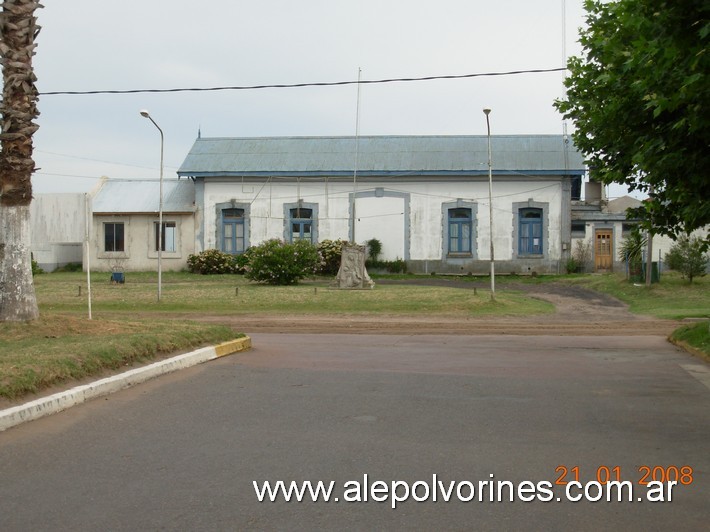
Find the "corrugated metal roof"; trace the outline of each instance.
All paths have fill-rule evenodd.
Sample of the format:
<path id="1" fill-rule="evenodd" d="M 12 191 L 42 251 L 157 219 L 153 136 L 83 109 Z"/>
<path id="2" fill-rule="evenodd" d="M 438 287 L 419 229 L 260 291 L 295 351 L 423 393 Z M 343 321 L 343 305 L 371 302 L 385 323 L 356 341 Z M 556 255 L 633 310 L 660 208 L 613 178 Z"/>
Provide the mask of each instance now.
<path id="1" fill-rule="evenodd" d="M 92 200 L 92 211 L 97 214 L 120 213 L 151 213 L 159 211 L 159 180 L 114 180 L 108 179 L 103 184 Z M 188 179 L 179 180 L 173 179 L 163 179 L 163 211 L 173 213 L 194 211 L 195 191 L 193 182 Z"/>
<path id="2" fill-rule="evenodd" d="M 363 175 L 389 175 L 397 173 L 419 173 L 423 174 L 450 173 L 488 173 L 488 136 L 362 136 L 358 139 L 352 137 L 268 137 L 246 138 L 198 138 L 178 171 L 180 176 L 303 175 L 335 175 L 355 172 L 357 147 L 357 171 Z M 491 138 L 493 169 L 497 174 L 505 171 L 578 174 L 584 171 L 583 157 L 571 143 L 565 146 L 563 135 L 520 135 L 516 136 L 495 136 Z"/>

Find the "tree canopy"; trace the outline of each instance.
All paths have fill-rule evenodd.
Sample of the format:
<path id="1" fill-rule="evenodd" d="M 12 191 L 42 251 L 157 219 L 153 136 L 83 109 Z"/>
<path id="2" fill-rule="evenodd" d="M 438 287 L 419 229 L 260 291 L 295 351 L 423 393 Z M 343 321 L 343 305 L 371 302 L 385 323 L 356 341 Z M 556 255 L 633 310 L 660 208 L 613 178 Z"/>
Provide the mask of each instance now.
<path id="1" fill-rule="evenodd" d="M 573 136 L 576 145 L 586 156 L 592 177 L 606 184 L 617 183 L 648 194 L 650 198 L 630 214 L 642 220 L 642 225 L 653 232 L 675 237 L 710 224 L 710 136 L 707 104 L 710 100 L 710 83 L 707 78 L 710 67 L 708 45 L 710 1 L 704 0 L 585 0 L 587 27 L 579 32 L 584 56 L 569 58 L 566 96 L 554 104 L 558 110 L 575 124 Z"/>

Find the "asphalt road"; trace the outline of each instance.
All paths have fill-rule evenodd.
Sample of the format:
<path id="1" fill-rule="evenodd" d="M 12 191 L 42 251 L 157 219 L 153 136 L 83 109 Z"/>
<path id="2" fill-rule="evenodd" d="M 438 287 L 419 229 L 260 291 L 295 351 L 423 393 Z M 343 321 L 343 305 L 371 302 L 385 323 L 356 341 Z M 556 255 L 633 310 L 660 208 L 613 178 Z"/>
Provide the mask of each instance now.
<path id="1" fill-rule="evenodd" d="M 485 530 L 706 530 L 710 519 L 709 490 L 710 392 L 707 365 L 674 348 L 660 337 L 321 335 L 253 334 L 254 350 L 166 376 L 106 398 L 0 433 L 0 530 Z M 340 502 L 258 502 L 252 481 L 336 481 L 333 494 Z M 554 481 L 592 481 L 605 473 L 633 483 L 633 502 L 565 502 L 565 486 Z M 391 488 L 393 481 L 419 482 L 415 495 L 424 499 L 435 474 L 445 490 L 454 482 L 453 499 L 422 502 L 373 502 L 383 491 L 367 491 L 369 502 L 354 502 L 356 484 Z M 684 483 L 673 487 L 672 502 L 638 502 L 647 492 L 638 482 L 646 473 L 673 476 L 686 465 Z M 515 502 L 500 502 L 478 501 L 479 481 L 533 482 L 533 502 L 522 502 L 531 491 L 515 492 Z M 546 480 L 554 488 L 547 502 L 548 495 L 537 487 Z"/>

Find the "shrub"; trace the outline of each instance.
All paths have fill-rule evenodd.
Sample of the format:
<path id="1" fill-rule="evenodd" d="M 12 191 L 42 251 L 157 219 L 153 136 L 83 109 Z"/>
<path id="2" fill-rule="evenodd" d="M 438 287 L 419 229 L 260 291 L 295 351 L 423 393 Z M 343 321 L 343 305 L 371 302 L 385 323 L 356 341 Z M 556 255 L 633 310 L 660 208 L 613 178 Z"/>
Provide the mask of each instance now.
<path id="1" fill-rule="evenodd" d="M 591 241 L 587 240 L 576 240 L 575 246 L 572 257 L 576 264 L 577 268 L 575 271 L 582 272 L 585 270 L 592 257 L 591 250 Z"/>
<path id="2" fill-rule="evenodd" d="M 645 235 L 644 237 L 636 226 L 627 237 L 625 237 L 619 250 L 619 259 L 623 261 L 628 261 L 632 269 L 636 266 L 640 267 L 642 260 L 643 251 L 647 241 Z"/>
<path id="3" fill-rule="evenodd" d="M 234 265 L 235 273 L 240 274 L 245 274 L 246 270 L 246 266 L 248 265 L 249 261 L 249 254 L 251 247 L 242 254 L 233 256 Z"/>
<path id="4" fill-rule="evenodd" d="M 245 269 L 245 277 L 253 281 L 275 285 L 289 285 L 296 284 L 299 280 L 315 273 L 321 265 L 321 259 L 317 247 L 304 239 L 291 244 L 276 239 L 272 239 L 249 249 L 249 261 Z"/>
<path id="5" fill-rule="evenodd" d="M 209 249 L 197 254 L 192 254 L 188 256 L 188 270 L 193 273 L 197 273 L 205 275 L 210 274 L 223 274 L 238 273 L 240 269 L 240 265 L 245 259 L 241 256 L 237 256 L 222 252 L 215 249 Z"/>
<path id="6" fill-rule="evenodd" d="M 577 272 L 580 267 L 579 263 L 577 261 L 574 257 L 569 257 L 571 258 L 568 258 L 565 265 L 566 273 L 568 274 L 572 274 Z"/>
<path id="7" fill-rule="evenodd" d="M 367 241 L 368 258 L 373 262 L 377 262 L 380 254 L 382 250 L 382 243 L 378 239 L 374 238 Z"/>
<path id="8" fill-rule="evenodd" d="M 406 261 L 398 258 L 394 260 L 388 261 L 373 261 L 368 259 L 366 262 L 366 268 L 376 270 L 384 270 L 391 274 L 407 273 L 408 270 Z"/>
<path id="9" fill-rule="evenodd" d="M 680 272 L 683 278 L 687 278 L 691 284 L 694 277 L 705 275 L 709 260 L 704 251 L 704 243 L 702 238 L 685 235 L 680 237 L 665 256 L 666 264 L 670 269 Z"/>
<path id="10" fill-rule="evenodd" d="M 392 261 L 385 261 L 387 271 L 391 273 L 401 273 L 403 274 L 408 272 L 406 261 L 398 258 Z"/>
<path id="11" fill-rule="evenodd" d="M 31 263 L 32 275 L 34 276 L 36 275 L 45 273 L 43 269 L 39 267 L 38 263 L 34 258 L 32 253 L 31 256 Z"/>
<path id="12" fill-rule="evenodd" d="M 317 272 L 326 275 L 335 275 L 338 273 L 341 261 L 342 247 L 347 241 L 340 239 L 336 240 L 324 240 L 318 243 L 318 251 L 321 257 L 322 263 Z"/>
<path id="13" fill-rule="evenodd" d="M 55 273 L 64 272 L 78 272 L 82 271 L 83 267 L 82 263 L 69 263 L 59 268 L 58 268 L 54 271 Z"/>

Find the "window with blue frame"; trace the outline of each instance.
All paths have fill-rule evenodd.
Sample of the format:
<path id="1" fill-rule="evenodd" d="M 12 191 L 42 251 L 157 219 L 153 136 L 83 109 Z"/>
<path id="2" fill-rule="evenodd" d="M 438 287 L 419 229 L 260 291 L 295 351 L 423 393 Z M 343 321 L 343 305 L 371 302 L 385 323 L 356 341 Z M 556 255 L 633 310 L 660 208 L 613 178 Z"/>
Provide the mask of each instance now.
<path id="1" fill-rule="evenodd" d="M 245 212 L 243 208 L 222 209 L 222 252 L 233 254 L 242 254 L 245 250 Z"/>
<path id="2" fill-rule="evenodd" d="M 543 210 L 539 208 L 523 208 L 519 210 L 519 231 L 518 235 L 519 243 L 519 255 L 543 255 Z"/>
<path id="3" fill-rule="evenodd" d="M 313 242 L 313 209 L 300 207 L 289 209 L 290 217 L 290 226 L 291 228 L 290 235 L 291 243 L 300 240 L 305 240 L 309 242 Z"/>
<path id="4" fill-rule="evenodd" d="M 472 237 L 472 210 L 469 208 L 452 208 L 448 210 L 448 235 L 449 243 L 448 250 L 449 254 L 471 254 Z"/>

